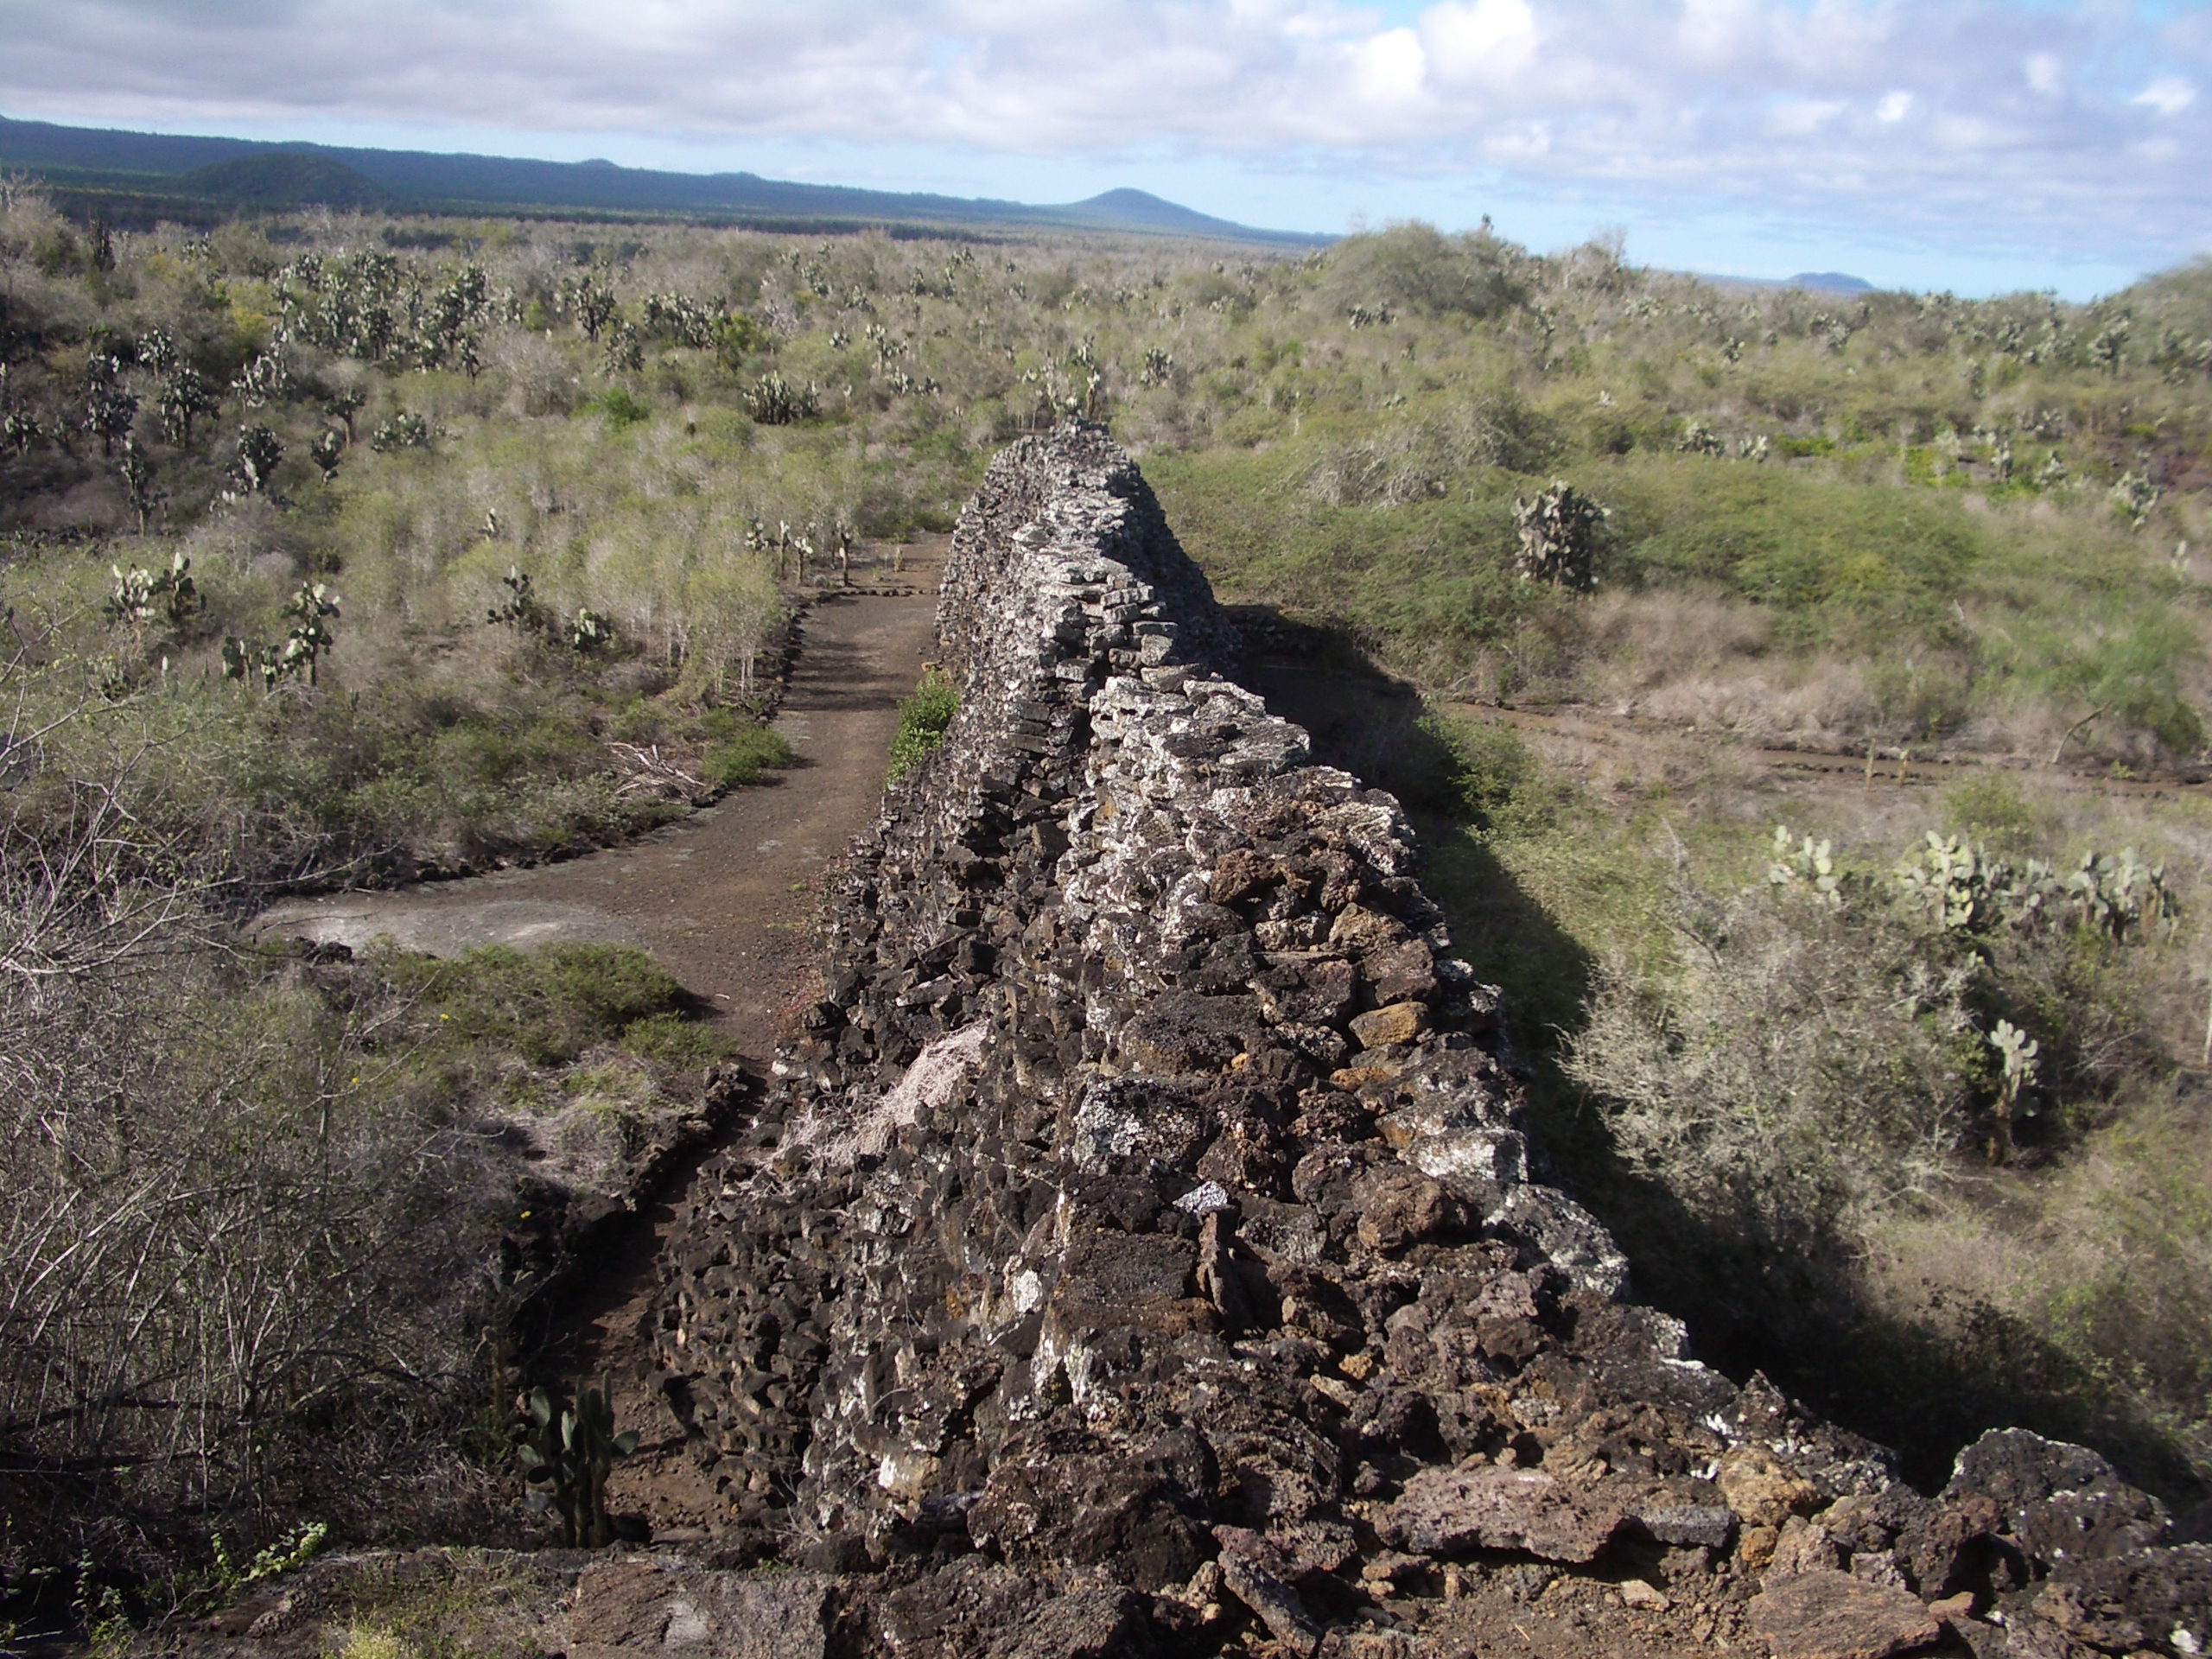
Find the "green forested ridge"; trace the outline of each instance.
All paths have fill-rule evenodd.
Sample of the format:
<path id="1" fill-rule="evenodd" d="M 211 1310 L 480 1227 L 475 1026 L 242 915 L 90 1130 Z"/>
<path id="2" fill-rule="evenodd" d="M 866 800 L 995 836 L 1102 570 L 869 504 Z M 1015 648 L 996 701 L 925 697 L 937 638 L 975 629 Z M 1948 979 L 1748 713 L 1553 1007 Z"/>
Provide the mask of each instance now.
<path id="1" fill-rule="evenodd" d="M 477 1360 L 437 1344 L 494 1329 L 505 1303 L 441 1279 L 527 1207 L 497 1166 L 459 1160 L 427 1186 L 411 1147 L 463 1146 L 471 1111 L 542 1112 L 584 1157 L 616 1157 L 711 1047 L 671 988 L 620 956 L 321 965 L 237 953 L 227 922 L 262 893 L 550 856 L 628 834 L 776 764 L 765 682 L 791 595 L 857 555 L 946 528 L 999 443 L 1073 412 L 1109 421 L 1221 594 L 1317 629 L 1347 690 L 1375 665 L 1416 683 L 1338 745 L 1423 813 L 1431 881 L 1476 968 L 1505 985 L 1543 1145 L 1630 1246 L 1644 1294 L 1688 1315 L 1708 1353 L 1771 1370 L 1927 1462 L 1999 1415 L 2098 1442 L 2173 1495 L 2199 1488 L 2208 1461 L 2202 1105 L 2203 804 L 2133 787 L 2202 764 L 2212 271 L 2169 272 L 2101 303 L 1734 289 L 1630 267 L 1602 245 L 1551 257 L 1410 225 L 1284 258 L 1147 238 L 784 237 L 688 227 L 332 214 L 134 234 L 62 219 L 32 189 L 0 199 L 0 503 L 8 709 L 0 1058 L 9 1077 L 7 1266 L 18 1298 L 79 1207 L 153 1159 L 177 1193 L 213 1175 L 295 1193 L 325 1229 L 306 1243 L 239 1211 L 219 1237 L 236 1296 L 372 1262 L 397 1229 L 418 1244 L 353 1303 L 344 1363 L 263 1385 L 214 1374 L 186 1280 L 143 1306 L 150 1342 L 232 1391 L 188 1446 L 82 1392 L 92 1368 L 137 1373 L 64 1319 L 10 1354 L 10 1455 L 174 1459 L 11 1534 L 12 1564 L 171 1548 L 146 1515 L 186 1497 L 238 1537 L 292 1525 L 318 1446 L 439 1447 L 448 1484 L 390 1510 L 398 1530 L 488 1491 Z M 1839 749 L 1871 761 L 1866 785 L 1784 788 L 1741 756 L 1750 746 Z M 1534 709 L 1580 714 L 1605 740 L 1505 720 Z M 1891 776 L 1948 757 L 1946 788 L 1898 789 Z M 144 1215 L 145 1236 L 174 1247 L 182 1209 Z M 1530 544 L 1571 518 L 1574 557 Z"/>
<path id="2" fill-rule="evenodd" d="M 1220 220 L 1132 189 L 1114 190 L 1082 202 L 1046 206 L 767 180 L 748 173 L 704 175 L 621 167 L 602 161 L 579 162 L 172 136 L 72 127 L 0 118 L 0 168 L 22 170 L 54 190 L 76 212 L 149 227 L 163 219 L 218 222 L 234 212 L 317 207 L 502 213 L 591 213 L 623 218 L 679 215 L 755 223 L 788 230 L 876 225 L 959 230 L 985 226 L 1053 227 L 1199 237 L 1281 247 L 1306 247 L 1329 238 L 1256 229 Z"/>

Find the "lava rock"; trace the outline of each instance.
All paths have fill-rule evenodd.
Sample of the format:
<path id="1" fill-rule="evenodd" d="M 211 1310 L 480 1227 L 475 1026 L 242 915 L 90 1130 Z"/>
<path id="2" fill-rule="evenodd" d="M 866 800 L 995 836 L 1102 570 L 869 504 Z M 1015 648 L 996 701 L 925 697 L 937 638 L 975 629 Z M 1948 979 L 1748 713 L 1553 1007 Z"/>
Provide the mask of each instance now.
<path id="1" fill-rule="evenodd" d="M 1942 1632 L 1942 1622 L 1913 1595 L 1900 1590 L 1869 1584 L 1838 1570 L 1822 1569 L 1807 1572 L 1767 1587 L 1750 1603 L 1751 1628 L 1768 1643 L 1776 1659 L 1887 1659 L 1935 1642 Z"/>
<path id="2" fill-rule="evenodd" d="M 1522 1550 L 1547 1560 L 1580 1565 L 1594 1560 L 1618 1533 L 1624 1518 L 1623 1510 L 1600 1496 L 1569 1488 L 1541 1470 L 1481 1466 L 1468 1469 L 1426 1471 L 1410 1479 L 1390 1512 L 1391 1523 L 1410 1549 L 1432 1555 L 1478 1548 Z"/>

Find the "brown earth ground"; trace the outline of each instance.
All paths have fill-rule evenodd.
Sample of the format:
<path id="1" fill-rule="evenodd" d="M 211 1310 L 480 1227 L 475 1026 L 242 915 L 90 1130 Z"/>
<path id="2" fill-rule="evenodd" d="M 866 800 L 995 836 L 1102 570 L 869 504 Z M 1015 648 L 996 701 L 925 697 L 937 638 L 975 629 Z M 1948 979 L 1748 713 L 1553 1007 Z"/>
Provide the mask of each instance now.
<path id="1" fill-rule="evenodd" d="M 782 1011 L 816 966 L 806 933 L 819 874 L 873 819 L 880 804 L 897 702 L 912 690 L 931 645 L 941 541 L 907 550 L 904 579 L 848 595 L 833 589 L 808 607 L 800 621 L 797 658 L 773 724 L 791 745 L 797 762 L 759 786 L 737 790 L 678 822 L 622 845 L 569 861 L 383 892 L 341 893 L 289 902 L 264 912 L 249 931 L 259 935 L 360 946 L 383 937 L 410 950 L 444 956 L 489 944 L 524 948 L 566 942 L 631 944 L 648 951 L 689 990 L 707 1002 L 758 1075 L 781 1033 Z"/>
<path id="2" fill-rule="evenodd" d="M 1978 772 L 2003 772 L 2033 779 L 2044 789 L 2160 799 L 2212 795 L 2212 785 L 2200 766 L 2133 777 L 2109 766 L 2034 763 L 1944 751 L 1938 747 L 1876 744 L 1871 756 L 1865 751 L 1764 747 L 1719 733 L 1700 733 L 1656 721 L 1578 706 L 1548 711 L 1483 703 L 1452 702 L 1444 705 L 1470 718 L 1505 722 L 1564 753 L 1579 748 L 1586 760 L 1608 753 L 1641 752 L 1684 768 L 1710 766 L 1719 757 L 1738 769 L 1822 783 L 1855 784 L 1868 793 L 1881 788 L 1944 786 Z"/>
<path id="3" fill-rule="evenodd" d="M 443 956 L 491 944 L 525 948 L 563 942 L 619 943 L 643 948 L 714 1013 L 757 1091 L 791 1020 L 813 997 L 818 966 L 809 927 L 823 874 L 878 812 L 898 702 L 912 690 L 931 651 L 937 583 L 946 543 L 940 537 L 905 550 L 903 574 L 849 595 L 833 589 L 804 612 L 793 667 L 774 722 L 798 757 L 793 766 L 641 839 L 569 861 L 386 892 L 332 894 L 279 905 L 256 918 L 254 934 L 359 947 L 383 937 L 408 950 Z M 718 1141 L 677 1154 L 638 1210 L 607 1224 L 556 1327 L 548 1368 L 563 1376 L 612 1377 L 617 1422 L 641 1432 L 639 1452 L 616 1467 L 612 1506 L 643 1520 L 658 1539 L 702 1535 L 721 1506 L 697 1478 L 675 1419 L 642 1384 L 640 1328 L 655 1282 L 654 1262 L 696 1168 Z"/>

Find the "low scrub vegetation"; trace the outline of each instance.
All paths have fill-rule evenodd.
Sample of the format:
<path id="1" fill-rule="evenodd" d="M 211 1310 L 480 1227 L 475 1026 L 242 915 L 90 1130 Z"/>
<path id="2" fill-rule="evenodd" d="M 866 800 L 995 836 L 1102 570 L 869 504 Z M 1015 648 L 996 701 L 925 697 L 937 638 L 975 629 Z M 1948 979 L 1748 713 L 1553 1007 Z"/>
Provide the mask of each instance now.
<path id="1" fill-rule="evenodd" d="M 1515 1035 L 1532 1058 L 1540 1141 L 1627 1244 L 1641 1290 L 1688 1318 L 1702 1352 L 1732 1368 L 1762 1367 L 1859 1427 L 1904 1449 L 1916 1477 L 1939 1481 L 1958 1441 L 1997 1420 L 2105 1445 L 2153 1483 L 2186 1497 L 2212 1480 L 2201 1241 L 2190 1230 L 2212 1193 L 2212 1172 L 2191 1152 L 2204 1109 L 2191 1074 L 2205 1032 L 2197 952 L 2202 804 L 2054 792 L 2004 772 L 1973 772 L 1945 794 L 1849 784 L 1800 793 L 1663 747 L 1590 775 L 1573 740 L 1452 720 L 1439 728 L 1459 763 L 1459 830 L 1438 822 L 1433 879 L 1478 971 L 1515 989 Z"/>
<path id="2" fill-rule="evenodd" d="M 493 1453 L 503 1449 L 511 1330 L 567 1268 L 591 1221 L 702 1107 L 700 1068 L 727 1053 L 678 987 L 638 952 L 604 947 L 480 952 L 452 963 L 376 953 L 354 962 L 240 950 L 220 914 L 229 878 L 179 869 L 190 839 L 159 840 L 124 814 L 119 791 L 80 783 L 73 819 L 48 811 L 10 825 L 0 925 L 0 1179 L 10 1197 L 0 1226 L 0 1451 L 9 1461 L 4 1567 L 11 1585 L 78 1560 L 155 1579 L 226 1545 L 242 1558 L 308 1520 L 356 1538 L 508 1529 Z"/>
<path id="3" fill-rule="evenodd" d="M 766 720 L 788 615 L 810 586 L 947 529 L 995 446 L 1074 414 L 1109 420 L 1224 596 L 1325 626 L 1428 694 L 1432 722 L 1365 736 L 1351 760 L 1436 818 L 1432 878 L 1478 968 L 1508 988 L 1546 1146 L 1716 1359 L 1764 1366 L 1932 1470 L 1960 1438 L 2004 1416 L 2101 1440 L 2173 1493 L 2207 1478 L 2202 942 L 2198 805 L 2066 793 L 2027 768 L 2187 774 L 2203 761 L 2212 273 L 2191 266 L 2095 303 L 1735 289 L 1632 268 L 1603 245 L 1547 255 L 1404 225 L 1293 259 L 1147 238 L 785 237 L 699 228 L 314 216 L 86 239 L 29 189 L 0 186 L 0 694 L 5 694 L 0 982 L 2 1452 L 11 1465 L 6 1572 L 273 1548 L 310 1517 L 357 1538 L 512 1512 L 516 1311 L 560 1268 L 579 1192 L 652 1153 L 718 1045 L 664 975 L 620 951 L 322 962 L 245 950 L 233 924 L 272 890 L 467 871 L 601 846 L 773 772 L 790 754 Z M 1885 769 L 1979 759 L 1947 806 L 1895 788 L 1784 794 L 1726 747 L 1668 747 L 1674 732 L 1854 753 Z M 1492 704 L 1583 711 L 1644 736 L 1613 747 L 1466 718 Z M 918 765 L 955 714 L 953 688 L 929 679 L 902 706 L 892 777 Z"/>

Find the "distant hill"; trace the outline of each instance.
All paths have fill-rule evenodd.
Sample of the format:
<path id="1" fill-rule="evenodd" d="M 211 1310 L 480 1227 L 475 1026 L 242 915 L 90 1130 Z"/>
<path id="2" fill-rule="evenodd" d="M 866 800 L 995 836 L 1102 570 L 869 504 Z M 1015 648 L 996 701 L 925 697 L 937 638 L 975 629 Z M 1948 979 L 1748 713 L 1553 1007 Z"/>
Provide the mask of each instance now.
<path id="1" fill-rule="evenodd" d="M 125 224 L 172 218 L 201 222 L 230 213 L 309 206 L 476 213 L 550 212 L 620 217 L 686 216 L 772 228 L 849 228 L 864 225 L 1053 228 L 1200 238 L 1287 249 L 1324 245 L 1333 238 L 1257 229 L 1210 217 L 1135 189 L 1117 189 L 1076 204 L 1044 205 L 786 182 L 744 173 L 697 175 L 622 167 L 603 161 L 568 163 L 492 156 L 200 138 L 79 128 L 0 118 L 0 168 L 25 170 L 46 181 L 65 208 Z"/>
<path id="2" fill-rule="evenodd" d="M 1868 294 L 1878 291 L 1876 285 L 1854 276 L 1836 272 L 1802 272 L 1783 280 L 1704 272 L 1689 273 L 1724 290 L 1771 290 L 1797 289 L 1810 292 L 1844 295 Z"/>
<path id="3" fill-rule="evenodd" d="M 1068 218 L 1088 220 L 1121 229 L 1141 227 L 1171 234 L 1235 240 L 1247 238 L 1253 233 L 1243 226 L 1192 211 L 1137 189 L 1125 188 L 1112 190 L 1084 201 L 1046 210 Z M 1324 243 L 1333 238 L 1314 237 L 1298 239 L 1314 244 Z M 1262 232 L 1271 237 L 1279 233 Z"/>
<path id="4" fill-rule="evenodd" d="M 1874 284 L 1854 276 L 1836 272 L 1797 273 L 1781 286 L 1810 290 L 1840 293 L 1869 293 L 1876 291 Z"/>

